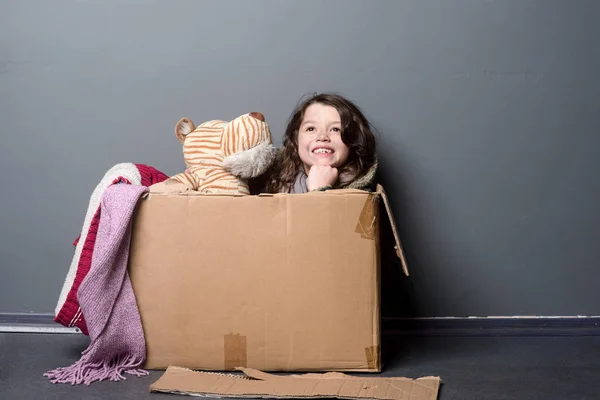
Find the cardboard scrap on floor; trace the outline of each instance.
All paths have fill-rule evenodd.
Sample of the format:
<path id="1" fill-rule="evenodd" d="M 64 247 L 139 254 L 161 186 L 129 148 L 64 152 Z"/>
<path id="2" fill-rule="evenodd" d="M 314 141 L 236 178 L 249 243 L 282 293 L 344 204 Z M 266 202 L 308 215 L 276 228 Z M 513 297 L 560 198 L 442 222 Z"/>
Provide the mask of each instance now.
<path id="1" fill-rule="evenodd" d="M 426 377 L 415 379 L 399 377 L 358 377 L 335 372 L 320 374 L 316 373 L 283 376 L 270 374 L 252 368 L 237 368 L 246 376 L 208 372 L 201 372 L 174 366 L 169 366 L 163 376 L 150 386 L 150 392 L 162 392 L 195 396 L 208 396 L 238 398 L 317 398 L 403 400 L 437 400 L 440 383 L 440 377 Z"/>

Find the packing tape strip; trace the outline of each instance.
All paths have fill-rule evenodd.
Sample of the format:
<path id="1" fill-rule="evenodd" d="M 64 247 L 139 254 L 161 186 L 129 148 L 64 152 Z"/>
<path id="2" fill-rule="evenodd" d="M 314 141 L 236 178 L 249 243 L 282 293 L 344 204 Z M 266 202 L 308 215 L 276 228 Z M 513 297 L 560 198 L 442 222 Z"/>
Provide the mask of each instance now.
<path id="1" fill-rule="evenodd" d="M 379 370 L 380 368 L 380 350 L 379 346 L 372 346 L 365 348 L 366 357 L 369 370 L 370 369 L 375 370 Z"/>
<path id="2" fill-rule="evenodd" d="M 356 226 L 355 232 L 361 235 L 361 238 L 371 240 L 375 240 L 376 233 L 375 224 L 375 199 L 373 196 L 369 196 L 363 207 Z"/>
<path id="3" fill-rule="evenodd" d="M 238 334 L 226 334 L 224 337 L 224 366 L 225 370 L 233 370 L 239 367 L 247 367 L 247 341 L 246 336 L 242 336 Z"/>

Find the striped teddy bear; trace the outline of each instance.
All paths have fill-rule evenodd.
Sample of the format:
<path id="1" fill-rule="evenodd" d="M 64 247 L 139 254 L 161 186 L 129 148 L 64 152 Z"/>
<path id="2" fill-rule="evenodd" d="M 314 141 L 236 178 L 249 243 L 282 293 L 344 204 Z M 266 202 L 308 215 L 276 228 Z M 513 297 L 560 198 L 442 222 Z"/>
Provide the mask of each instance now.
<path id="1" fill-rule="evenodd" d="M 186 170 L 150 187 L 150 193 L 171 193 L 191 190 L 206 193 L 250 194 L 247 180 L 263 174 L 274 160 L 276 150 L 272 143 L 271 133 L 263 115 L 257 111 L 239 116 L 231 121 L 213 120 L 205 122 L 197 126 L 188 118 L 183 118 L 175 125 L 175 135 L 182 144 Z"/>

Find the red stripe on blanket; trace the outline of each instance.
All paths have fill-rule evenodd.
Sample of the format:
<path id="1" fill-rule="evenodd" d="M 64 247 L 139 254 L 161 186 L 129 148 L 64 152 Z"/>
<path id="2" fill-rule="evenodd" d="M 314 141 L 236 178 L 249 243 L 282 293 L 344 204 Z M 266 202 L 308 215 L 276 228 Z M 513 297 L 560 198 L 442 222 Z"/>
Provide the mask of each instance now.
<path id="1" fill-rule="evenodd" d="M 68 293 L 65 301 L 60 310 L 54 318 L 54 321 L 68 327 L 77 326 L 85 335 L 89 334 L 84 317 L 80 310 L 77 293 L 82 282 L 90 270 L 96 239 L 99 224 L 101 216 L 99 206 L 94 215 L 91 221 L 78 263 L 75 277 L 72 285 Z M 135 164 L 140 174 L 141 180 L 141 185 L 148 187 L 153 184 L 161 182 L 169 178 L 168 176 L 151 166 L 143 164 Z M 119 176 L 112 181 L 111 185 L 119 183 L 132 184 L 130 180 L 123 176 Z M 72 244 L 76 246 L 81 238 L 80 234 Z"/>
<path id="2" fill-rule="evenodd" d="M 67 296 L 65 303 L 61 309 L 60 313 L 55 317 L 54 321 L 70 327 L 77 326 L 85 335 L 89 335 L 83 316 L 73 321 L 74 316 L 79 312 L 79 302 L 77 298 L 77 292 L 81 283 L 89 271 L 91 264 L 100 218 L 101 210 L 99 206 L 91 221 L 88 233 L 82 249 L 81 255 L 78 263 L 76 275 L 72 286 Z"/>

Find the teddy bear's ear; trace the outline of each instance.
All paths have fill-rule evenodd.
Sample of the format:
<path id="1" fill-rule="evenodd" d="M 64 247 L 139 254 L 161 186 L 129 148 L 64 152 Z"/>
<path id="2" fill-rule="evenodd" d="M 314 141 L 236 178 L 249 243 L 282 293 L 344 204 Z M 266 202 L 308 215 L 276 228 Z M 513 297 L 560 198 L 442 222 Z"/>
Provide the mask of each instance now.
<path id="1" fill-rule="evenodd" d="M 248 114 L 264 123 L 265 119 L 265 118 L 263 114 L 259 112 L 252 112 Z"/>
<path id="2" fill-rule="evenodd" d="M 181 118 L 178 122 L 175 127 L 175 135 L 179 141 L 183 144 L 187 135 L 195 130 L 195 126 L 191 119 L 185 118 Z"/>

